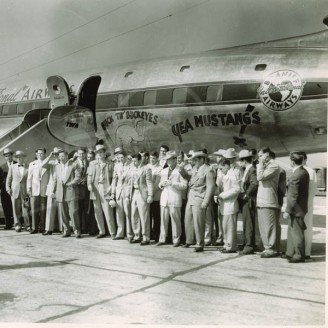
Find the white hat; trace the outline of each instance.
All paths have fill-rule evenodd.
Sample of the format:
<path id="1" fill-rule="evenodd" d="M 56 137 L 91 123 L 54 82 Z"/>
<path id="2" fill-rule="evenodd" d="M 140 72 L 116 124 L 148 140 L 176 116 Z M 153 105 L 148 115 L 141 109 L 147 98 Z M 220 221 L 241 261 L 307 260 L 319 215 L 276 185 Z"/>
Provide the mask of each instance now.
<path id="1" fill-rule="evenodd" d="M 54 147 L 53 152 L 55 154 L 56 154 L 63 150 L 61 147 Z"/>
<path id="2" fill-rule="evenodd" d="M 121 152 L 124 150 L 120 147 L 116 147 L 118 148 L 115 148 L 114 153 L 115 156 L 116 154 Z"/>
<path id="3" fill-rule="evenodd" d="M 13 150 L 9 149 L 11 148 L 6 148 L 5 150 L 4 148 L 3 155 L 10 154 L 8 153 L 13 154 L 14 153 Z"/>
<path id="4" fill-rule="evenodd" d="M 193 155 L 194 151 L 192 150 L 190 150 L 188 154 L 185 155 L 189 158 Z"/>
<path id="5" fill-rule="evenodd" d="M 213 155 L 222 156 L 223 156 L 226 151 L 227 150 L 222 149 L 218 149 L 217 151 L 213 153 Z"/>
<path id="6" fill-rule="evenodd" d="M 206 157 L 209 155 L 207 154 L 202 151 L 196 151 L 194 152 L 193 153 L 191 157 L 191 159 L 198 157 Z"/>
<path id="7" fill-rule="evenodd" d="M 229 159 L 236 158 L 237 156 L 237 155 L 234 148 L 230 148 L 226 150 L 223 156 L 227 159 Z"/>
<path id="8" fill-rule="evenodd" d="M 95 146 L 95 151 L 96 153 L 100 151 L 101 150 L 106 150 L 106 147 L 103 145 L 100 144 Z"/>
<path id="9" fill-rule="evenodd" d="M 18 150 L 17 150 L 14 155 L 14 157 L 19 157 L 17 156 L 26 157 L 27 156 L 24 151 Z"/>
<path id="10" fill-rule="evenodd" d="M 165 160 L 167 160 L 173 158 L 177 158 L 178 155 L 176 151 L 168 151 L 166 154 Z"/>
<path id="11" fill-rule="evenodd" d="M 240 151 L 239 154 L 239 159 L 247 158 L 248 157 L 252 157 L 252 152 L 246 149 L 244 149 Z"/>

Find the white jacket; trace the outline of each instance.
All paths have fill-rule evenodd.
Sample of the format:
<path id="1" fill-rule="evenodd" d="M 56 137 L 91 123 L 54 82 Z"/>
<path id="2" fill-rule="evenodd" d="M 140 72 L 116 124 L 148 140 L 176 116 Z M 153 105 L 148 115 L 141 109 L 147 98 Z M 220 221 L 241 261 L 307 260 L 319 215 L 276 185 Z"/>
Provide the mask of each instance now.
<path id="1" fill-rule="evenodd" d="M 238 196 L 240 192 L 240 181 L 238 181 L 233 175 L 229 175 L 227 174 L 223 176 L 221 190 L 224 190 L 223 191 L 219 193 L 220 203 L 220 213 L 223 215 L 228 215 L 237 213 L 239 209 L 238 200 Z"/>

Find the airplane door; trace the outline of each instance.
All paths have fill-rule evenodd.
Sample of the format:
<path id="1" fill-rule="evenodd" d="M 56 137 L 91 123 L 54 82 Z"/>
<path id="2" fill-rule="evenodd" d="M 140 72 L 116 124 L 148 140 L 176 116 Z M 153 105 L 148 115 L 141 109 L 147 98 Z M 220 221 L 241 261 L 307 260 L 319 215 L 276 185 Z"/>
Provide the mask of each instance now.
<path id="1" fill-rule="evenodd" d="M 79 88 L 77 95 L 77 99 L 76 104 L 77 106 L 81 106 L 90 109 L 93 113 L 93 117 L 95 126 L 94 127 L 96 131 L 97 129 L 96 118 L 95 110 L 96 112 L 96 101 L 98 89 L 101 82 L 101 77 L 97 75 L 89 77 L 87 79 L 83 81 Z"/>
<path id="2" fill-rule="evenodd" d="M 69 105 L 71 104 L 70 97 L 71 94 L 67 83 L 62 77 L 58 76 L 51 76 L 47 78 L 47 85 L 50 98 L 50 107 L 52 108 Z"/>

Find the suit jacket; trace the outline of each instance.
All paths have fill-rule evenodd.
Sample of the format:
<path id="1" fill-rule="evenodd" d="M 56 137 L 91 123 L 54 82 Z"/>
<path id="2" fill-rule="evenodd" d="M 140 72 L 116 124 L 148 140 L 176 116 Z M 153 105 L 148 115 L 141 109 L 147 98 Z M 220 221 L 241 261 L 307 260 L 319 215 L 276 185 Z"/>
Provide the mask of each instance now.
<path id="1" fill-rule="evenodd" d="M 219 188 L 221 192 L 219 193 L 220 201 L 220 211 L 222 215 L 226 215 L 233 214 L 237 213 L 239 209 L 238 200 L 238 196 L 240 192 L 240 182 L 235 176 L 227 174 L 223 176 L 221 184 L 222 184 Z"/>
<path id="2" fill-rule="evenodd" d="M 6 188 L 7 192 L 10 188 L 12 191 L 12 198 L 17 199 L 20 195 L 24 198 L 28 197 L 26 188 L 27 178 L 28 173 L 27 164 L 24 165 L 24 168 L 23 173 L 21 176 L 20 169 L 18 166 L 18 163 L 12 165 L 9 169 L 6 181 Z"/>
<path id="3" fill-rule="evenodd" d="M 159 185 L 161 178 L 161 172 L 163 168 L 158 164 L 155 166 L 149 164 L 149 168 L 150 168 L 152 173 L 153 191 L 153 201 L 160 201 L 161 195 L 161 190 L 159 186 Z"/>
<path id="4" fill-rule="evenodd" d="M 8 174 L 9 168 L 7 162 L 1 165 L 0 166 L 0 190 L 6 191 L 6 179 Z M 14 161 L 11 163 L 14 164 L 18 162 Z"/>
<path id="5" fill-rule="evenodd" d="M 287 183 L 286 171 L 284 169 L 280 168 L 280 173 L 278 183 L 278 188 L 277 192 L 278 196 L 278 203 L 280 207 L 283 205 L 283 200 L 286 193 Z"/>
<path id="6" fill-rule="evenodd" d="M 169 167 L 162 170 L 160 179 L 159 188 L 162 189 L 160 200 L 160 206 L 165 206 L 182 207 L 182 201 L 184 192 L 187 188 L 187 182 L 182 176 L 179 171 L 181 171 L 177 165 L 172 171 L 169 177 Z M 170 180 L 172 184 L 169 186 L 164 187 L 163 184 L 166 180 Z"/>
<path id="7" fill-rule="evenodd" d="M 98 183 L 100 178 L 102 167 L 101 163 L 96 160 L 92 161 L 89 165 L 87 180 L 87 184 L 92 186 L 92 190 L 90 193 L 90 198 L 91 200 L 95 200 L 97 199 L 97 195 L 94 190 L 98 187 Z M 110 162 L 105 162 L 104 164 L 103 179 L 104 177 L 103 185 L 105 193 L 104 197 L 106 198 L 104 199 L 110 199 L 112 188 L 113 170 L 113 166 Z"/>
<path id="8" fill-rule="evenodd" d="M 287 197 L 287 201 L 286 212 L 291 215 L 304 218 L 308 210 L 308 202 L 309 180 L 309 175 L 307 171 L 300 165 L 293 173 L 289 179 Z"/>
<path id="9" fill-rule="evenodd" d="M 46 196 L 52 196 L 54 192 L 56 183 L 56 176 L 55 167 L 57 164 L 57 163 L 55 164 L 49 164 L 49 179 L 48 184 L 46 190 Z"/>
<path id="10" fill-rule="evenodd" d="M 251 166 L 246 175 L 245 179 L 242 179 L 242 185 L 243 191 L 241 194 L 241 195 L 245 195 L 250 199 L 256 199 L 258 187 L 258 183 L 257 179 L 256 170 L 253 166 Z"/>
<path id="11" fill-rule="evenodd" d="M 78 160 L 75 161 L 75 162 L 81 173 L 81 178 L 77 186 L 78 195 L 78 199 L 82 200 L 85 199 L 88 192 L 87 189 L 87 181 L 89 162 L 85 160 L 85 162 L 82 162 Z"/>
<path id="12" fill-rule="evenodd" d="M 28 169 L 27 186 L 27 190 L 31 190 L 31 196 L 40 196 L 44 197 L 46 196 L 46 192 L 47 186 L 49 181 L 50 173 L 49 165 L 41 166 L 40 162 L 36 160 L 36 161 L 31 162 Z"/>
<path id="13" fill-rule="evenodd" d="M 130 176 L 129 172 L 131 169 L 131 165 L 130 165 L 126 163 L 124 165 L 120 163 L 115 165 L 112 183 L 112 194 L 115 194 L 116 199 L 118 199 L 121 197 L 129 197 L 130 193 Z"/>
<path id="14" fill-rule="evenodd" d="M 77 200 L 78 196 L 77 191 L 77 185 L 80 180 L 81 175 L 80 170 L 76 164 L 72 161 L 68 161 L 65 165 L 60 163 L 55 166 L 55 176 L 54 185 L 56 192 L 56 198 L 57 202 L 70 201 Z M 67 167 L 65 173 L 65 166 Z"/>
<path id="15" fill-rule="evenodd" d="M 208 165 L 204 163 L 197 171 L 196 169 L 192 171 L 193 173 L 189 181 L 188 188 L 189 186 L 188 197 L 188 204 L 191 205 L 201 206 L 204 201 L 208 205 L 214 193 L 215 185 L 214 170 Z"/>
<path id="16" fill-rule="evenodd" d="M 137 168 L 133 168 L 133 170 L 131 170 L 131 178 L 129 182 L 130 186 L 130 197 L 132 200 L 132 195 L 134 182 L 135 178 L 137 181 L 138 187 L 141 194 L 143 200 L 146 202 L 148 197 L 149 196 L 153 197 L 153 186 L 151 169 L 146 165 Z"/>
<path id="17" fill-rule="evenodd" d="M 257 166 L 257 180 L 259 181 L 259 185 L 257 195 L 257 207 L 274 208 L 280 208 L 278 198 L 278 187 L 280 172 L 280 167 L 275 161 L 271 159 L 270 161 L 264 164 L 260 163 Z"/>

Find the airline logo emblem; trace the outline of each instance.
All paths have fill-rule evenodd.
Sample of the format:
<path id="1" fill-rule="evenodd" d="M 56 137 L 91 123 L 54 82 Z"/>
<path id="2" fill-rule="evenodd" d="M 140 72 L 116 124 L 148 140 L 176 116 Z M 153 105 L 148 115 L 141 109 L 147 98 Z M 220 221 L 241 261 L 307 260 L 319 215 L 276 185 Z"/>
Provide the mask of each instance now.
<path id="1" fill-rule="evenodd" d="M 293 71 L 289 70 L 280 70 L 270 74 L 261 85 L 257 91 L 259 97 L 264 105 L 271 110 L 278 111 L 284 111 L 289 109 L 295 105 L 301 97 L 305 83 L 301 78 L 300 75 Z"/>

